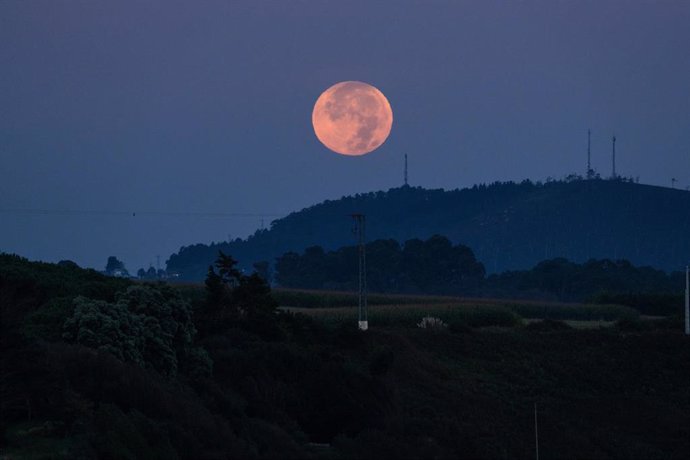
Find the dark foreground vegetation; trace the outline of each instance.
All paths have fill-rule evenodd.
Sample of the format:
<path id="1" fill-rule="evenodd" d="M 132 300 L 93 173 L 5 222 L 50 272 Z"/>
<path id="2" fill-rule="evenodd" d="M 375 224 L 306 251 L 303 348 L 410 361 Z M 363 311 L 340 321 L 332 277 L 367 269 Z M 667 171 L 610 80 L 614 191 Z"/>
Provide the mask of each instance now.
<path id="1" fill-rule="evenodd" d="M 159 458 L 163 459 L 288 458 L 534 458 L 533 408 L 538 405 L 541 458 L 685 458 L 690 448 L 690 341 L 683 335 L 679 316 L 645 322 L 628 308 L 620 309 L 612 327 L 579 330 L 558 319 L 527 322 L 516 308 L 476 305 L 464 313 L 445 305 L 448 315 L 421 328 L 424 301 L 416 303 L 419 312 L 395 317 L 384 325 L 373 321 L 367 333 L 358 332 L 349 318 L 337 321 L 283 311 L 259 276 L 242 276 L 231 258 L 221 256 L 207 274 L 204 290 L 172 287 L 162 284 L 137 284 L 73 267 L 29 262 L 16 256 L 0 255 L 0 433 L 0 458 Z M 445 311 L 425 310 L 441 317 Z"/>

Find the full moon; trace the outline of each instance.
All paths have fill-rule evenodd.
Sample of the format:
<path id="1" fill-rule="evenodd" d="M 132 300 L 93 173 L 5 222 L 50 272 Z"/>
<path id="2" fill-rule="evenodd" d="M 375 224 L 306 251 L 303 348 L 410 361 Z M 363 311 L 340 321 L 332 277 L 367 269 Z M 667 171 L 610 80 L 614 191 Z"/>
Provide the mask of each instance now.
<path id="1" fill-rule="evenodd" d="M 316 101 L 312 115 L 312 122 L 316 136 L 326 147 L 335 152 L 343 155 L 358 156 L 371 152 L 384 143 L 391 131 L 393 116 L 391 106 L 383 93 L 373 86 L 359 81 L 344 81 L 336 84 L 324 91 Z"/>

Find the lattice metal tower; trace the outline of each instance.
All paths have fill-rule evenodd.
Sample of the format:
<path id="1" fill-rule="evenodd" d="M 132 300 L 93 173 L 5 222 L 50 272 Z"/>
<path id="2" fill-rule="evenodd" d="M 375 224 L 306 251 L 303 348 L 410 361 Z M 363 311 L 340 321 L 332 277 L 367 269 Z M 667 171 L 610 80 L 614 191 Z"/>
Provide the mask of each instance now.
<path id="1" fill-rule="evenodd" d="M 360 330 L 365 331 L 368 329 L 368 303 L 367 294 L 366 271 L 366 258 L 365 235 L 365 226 L 366 220 L 364 214 L 352 214 L 355 226 L 354 231 L 356 232 L 358 240 L 359 266 L 359 271 L 358 316 L 358 326 Z"/>
<path id="2" fill-rule="evenodd" d="M 587 157 L 587 166 L 586 177 L 587 179 L 591 179 L 593 175 L 593 172 L 591 166 L 591 131 L 592 130 L 588 129 L 588 136 Z"/>

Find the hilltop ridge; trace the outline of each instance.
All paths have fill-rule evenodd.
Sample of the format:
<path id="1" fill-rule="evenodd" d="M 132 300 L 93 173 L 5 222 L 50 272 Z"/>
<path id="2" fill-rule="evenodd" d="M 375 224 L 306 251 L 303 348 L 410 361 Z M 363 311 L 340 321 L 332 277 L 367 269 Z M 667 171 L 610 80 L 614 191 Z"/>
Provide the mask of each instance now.
<path id="1" fill-rule="evenodd" d="M 579 263 L 594 258 L 627 259 L 637 265 L 648 265 L 669 271 L 676 270 L 685 265 L 690 254 L 690 192 L 634 183 L 626 180 L 577 180 L 563 181 L 479 184 L 465 189 L 447 190 L 405 186 L 388 190 L 346 196 L 336 200 L 327 200 L 272 222 L 270 229 L 259 230 L 245 240 L 185 246 L 167 260 L 167 271 L 179 273 L 181 279 L 201 280 L 220 249 L 234 256 L 245 269 L 251 269 L 253 262 L 270 261 L 288 251 L 299 251 L 317 244 L 327 250 L 354 243 L 349 214 L 364 213 L 367 217 L 367 240 L 389 238 L 401 241 L 438 234 L 470 247 L 489 273 L 528 268 L 545 259 L 563 257 Z"/>

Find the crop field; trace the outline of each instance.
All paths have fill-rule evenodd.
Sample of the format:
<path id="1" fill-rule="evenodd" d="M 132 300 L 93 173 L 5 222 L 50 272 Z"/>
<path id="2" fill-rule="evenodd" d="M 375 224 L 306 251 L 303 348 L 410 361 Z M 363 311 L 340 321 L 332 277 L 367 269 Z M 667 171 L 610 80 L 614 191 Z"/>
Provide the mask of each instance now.
<path id="1" fill-rule="evenodd" d="M 272 290 L 273 297 L 278 301 L 279 305 L 284 306 L 304 308 L 321 308 L 350 307 L 357 306 L 358 302 L 358 297 L 356 293 L 339 291 L 329 291 L 286 289 L 279 289 Z M 446 304 L 458 300 L 455 297 L 441 296 L 407 295 L 397 294 L 380 294 L 372 293 L 368 295 L 368 304 L 373 306 L 376 305 L 417 305 L 421 304 L 426 305 Z"/>
<path id="2" fill-rule="evenodd" d="M 506 327 L 533 323 L 539 320 L 554 320 L 563 321 L 575 328 L 588 328 L 607 327 L 620 320 L 640 320 L 640 313 L 633 308 L 617 305 L 582 304 L 518 299 L 474 298 L 374 293 L 368 295 L 368 320 L 372 326 L 391 326 L 414 327 L 426 316 L 438 318 L 447 325 L 458 328 L 496 326 Z M 272 289 L 272 294 L 282 310 L 309 315 L 327 323 L 335 323 L 356 320 L 358 316 L 358 295 L 352 292 L 287 289 Z M 193 302 L 203 301 L 205 293 L 203 284 L 185 283 L 176 286 L 184 296 Z"/>
<path id="3" fill-rule="evenodd" d="M 598 305 L 502 299 L 466 298 L 391 295 L 377 294 L 369 296 L 368 319 L 372 325 L 414 327 L 425 317 L 438 318 L 451 327 L 513 326 L 546 319 L 564 321 L 577 328 L 607 327 L 619 320 L 637 320 L 640 314 L 632 308 L 616 305 Z M 354 320 L 358 317 L 357 296 L 350 293 L 289 290 L 275 290 L 274 295 L 283 310 L 306 314 L 328 323 L 334 323 Z"/>

